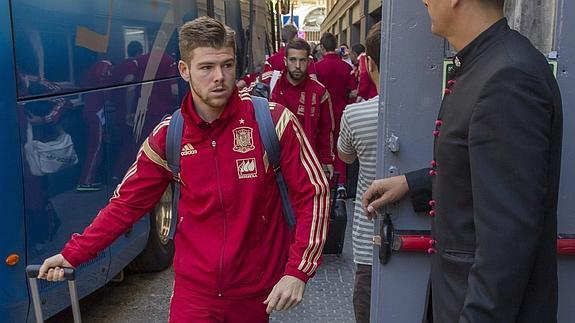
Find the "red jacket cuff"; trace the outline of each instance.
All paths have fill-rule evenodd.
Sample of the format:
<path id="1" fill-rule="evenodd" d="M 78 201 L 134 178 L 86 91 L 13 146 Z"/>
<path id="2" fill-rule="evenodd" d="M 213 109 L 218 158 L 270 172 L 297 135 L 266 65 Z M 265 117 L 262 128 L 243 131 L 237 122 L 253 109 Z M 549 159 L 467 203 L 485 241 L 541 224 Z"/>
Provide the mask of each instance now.
<path id="1" fill-rule="evenodd" d="M 65 249 L 61 251 L 62 256 L 75 268 L 78 268 L 79 264 L 80 266 L 82 262 L 78 257 L 74 257 L 73 253 L 67 248 L 65 248 Z"/>
<path id="2" fill-rule="evenodd" d="M 307 282 L 311 277 L 306 274 L 303 272 L 293 268 L 287 267 L 284 273 L 284 275 L 287 275 L 295 277 L 301 280 L 305 283 L 307 283 Z"/>

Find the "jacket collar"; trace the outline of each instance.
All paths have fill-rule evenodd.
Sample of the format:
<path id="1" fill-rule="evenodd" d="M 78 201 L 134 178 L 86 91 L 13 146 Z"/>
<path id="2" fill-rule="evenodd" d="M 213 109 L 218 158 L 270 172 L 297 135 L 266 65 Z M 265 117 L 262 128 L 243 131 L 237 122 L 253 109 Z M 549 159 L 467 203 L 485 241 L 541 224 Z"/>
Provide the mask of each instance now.
<path id="1" fill-rule="evenodd" d="M 336 53 L 328 53 L 323 56 L 323 59 L 340 59 L 341 61 L 341 57 Z"/>
<path id="2" fill-rule="evenodd" d="M 281 87 L 282 89 L 288 87 L 300 88 L 303 92 L 305 89 L 309 76 L 310 75 L 306 73 L 306 75 L 301 83 L 294 85 L 293 84 L 289 82 L 287 75 L 289 73 L 286 68 L 286 70 L 282 73 L 281 79 L 280 77 Z"/>
<path id="3" fill-rule="evenodd" d="M 508 23 L 506 18 L 502 18 L 484 31 L 460 51 L 457 54 L 454 58 L 454 63 L 457 68 L 462 68 L 470 64 L 493 44 L 500 34 L 504 33 L 510 30 Z"/>
<path id="4" fill-rule="evenodd" d="M 239 108 L 240 100 L 238 89 L 234 87 L 234 90 L 231 95 L 226 106 L 221 114 L 219 118 L 209 123 L 203 120 L 199 115 L 194 106 L 192 93 L 189 90 L 184 98 L 181 105 L 182 114 L 186 122 L 196 125 L 201 128 L 203 128 L 211 125 L 216 126 L 216 125 L 224 123 L 232 117 Z"/>

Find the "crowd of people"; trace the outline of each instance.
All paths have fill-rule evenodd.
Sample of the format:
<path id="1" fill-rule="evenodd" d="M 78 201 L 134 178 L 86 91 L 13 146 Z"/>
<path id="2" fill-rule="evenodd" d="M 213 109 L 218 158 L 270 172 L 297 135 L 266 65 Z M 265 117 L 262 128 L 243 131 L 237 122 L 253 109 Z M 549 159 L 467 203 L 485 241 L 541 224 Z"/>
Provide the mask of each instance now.
<path id="1" fill-rule="evenodd" d="M 38 277 L 50 280 L 63 280 L 63 267 L 76 267 L 94 257 L 151 209 L 172 180 L 182 184 L 175 244 L 175 281 L 170 310 L 170 322 L 268 322 L 270 312 L 292 308 L 302 301 L 306 283 L 321 263 L 330 209 L 330 180 L 336 181 L 338 195 L 346 196 L 346 164 L 358 159 L 361 165 L 353 221 L 353 252 L 357 268 L 353 299 L 356 321 L 369 323 L 373 224 L 369 219 L 382 207 L 410 194 L 415 211 L 426 211 L 433 217 L 432 264 L 428 302 L 423 322 L 556 322 L 557 284 L 555 251 L 556 211 L 561 144 L 561 103 L 558 87 L 541 54 L 522 35 L 509 29 L 503 14 L 503 0 L 483 0 L 443 2 L 423 0 L 431 18 L 433 33 L 446 39 L 458 50 L 455 73 L 451 75 L 434 131 L 434 156 L 430 167 L 395 177 L 375 180 L 381 29 L 380 22 L 371 28 L 363 45 L 338 44 L 335 35 L 325 31 L 316 47 L 297 37 L 297 29 L 289 24 L 281 30 L 284 46 L 268 59 L 261 74 L 253 73 L 237 82 L 234 31 L 215 19 L 204 17 L 185 23 L 179 31 L 180 60 L 178 70 L 191 89 L 181 104 L 184 126 L 182 145 L 190 153 L 182 154 L 180 175 L 175 178 L 166 163 L 166 135 L 170 118 L 159 123 L 142 145 L 137 158 L 109 202 L 83 234 L 75 234 L 60 253 L 44 261 Z M 271 168 L 258 131 L 251 95 L 262 87 L 257 84 L 265 84 L 271 114 L 281 146 L 280 166 Z M 280 168 L 284 176 L 297 222 L 294 229 L 288 227 L 282 218 L 282 205 L 275 174 Z"/>
<path id="2" fill-rule="evenodd" d="M 347 196 L 347 174 L 346 165 L 338 156 L 336 146 L 338 140 L 343 112 L 347 105 L 371 99 L 377 95 L 376 85 L 369 76 L 366 66 L 365 47 L 359 43 L 352 46 L 352 52 L 344 42 L 338 46 L 337 39 L 332 33 L 327 32 L 322 35 L 318 44 L 314 46 L 314 53 L 310 44 L 305 40 L 297 37 L 298 30 L 295 26 L 288 24 L 283 27 L 281 33 L 284 44 L 277 52 L 268 58 L 261 74 L 249 73 L 237 82 L 238 87 L 253 93 L 258 83 L 265 83 L 269 88 L 267 98 L 286 107 L 296 115 L 330 179 L 336 174 L 337 194 L 341 197 Z"/>

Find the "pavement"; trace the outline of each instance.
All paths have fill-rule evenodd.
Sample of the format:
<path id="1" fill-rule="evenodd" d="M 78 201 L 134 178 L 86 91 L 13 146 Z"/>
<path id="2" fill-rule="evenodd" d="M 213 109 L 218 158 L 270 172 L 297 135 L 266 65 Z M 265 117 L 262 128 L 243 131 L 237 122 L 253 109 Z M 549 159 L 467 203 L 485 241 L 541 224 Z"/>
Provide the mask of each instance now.
<path id="1" fill-rule="evenodd" d="M 332 255 L 324 255 L 323 263 L 319 268 L 315 276 L 308 281 L 303 302 L 295 308 L 284 312 L 276 312 L 271 315 L 270 322 L 312 322 L 316 323 L 327 322 L 335 322 L 340 323 L 355 322 L 353 311 L 352 294 L 354 282 L 355 266 L 353 262 L 352 247 L 352 235 L 353 203 L 351 199 L 347 199 L 347 210 L 348 220 L 343 252 L 340 256 Z"/>

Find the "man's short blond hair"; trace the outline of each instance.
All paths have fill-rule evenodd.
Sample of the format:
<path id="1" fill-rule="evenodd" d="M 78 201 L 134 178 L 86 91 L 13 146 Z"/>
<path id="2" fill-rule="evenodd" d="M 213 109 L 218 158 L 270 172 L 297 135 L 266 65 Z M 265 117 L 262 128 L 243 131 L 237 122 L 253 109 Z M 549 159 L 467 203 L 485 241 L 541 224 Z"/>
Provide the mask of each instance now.
<path id="1" fill-rule="evenodd" d="M 202 47 L 209 47 L 218 49 L 226 47 L 229 47 L 233 49 L 235 54 L 235 31 L 225 25 L 219 21 L 210 17 L 204 16 L 187 22 L 180 27 L 179 34 L 179 49 L 182 60 L 189 62 L 192 57 L 192 51 L 197 48 Z"/>

